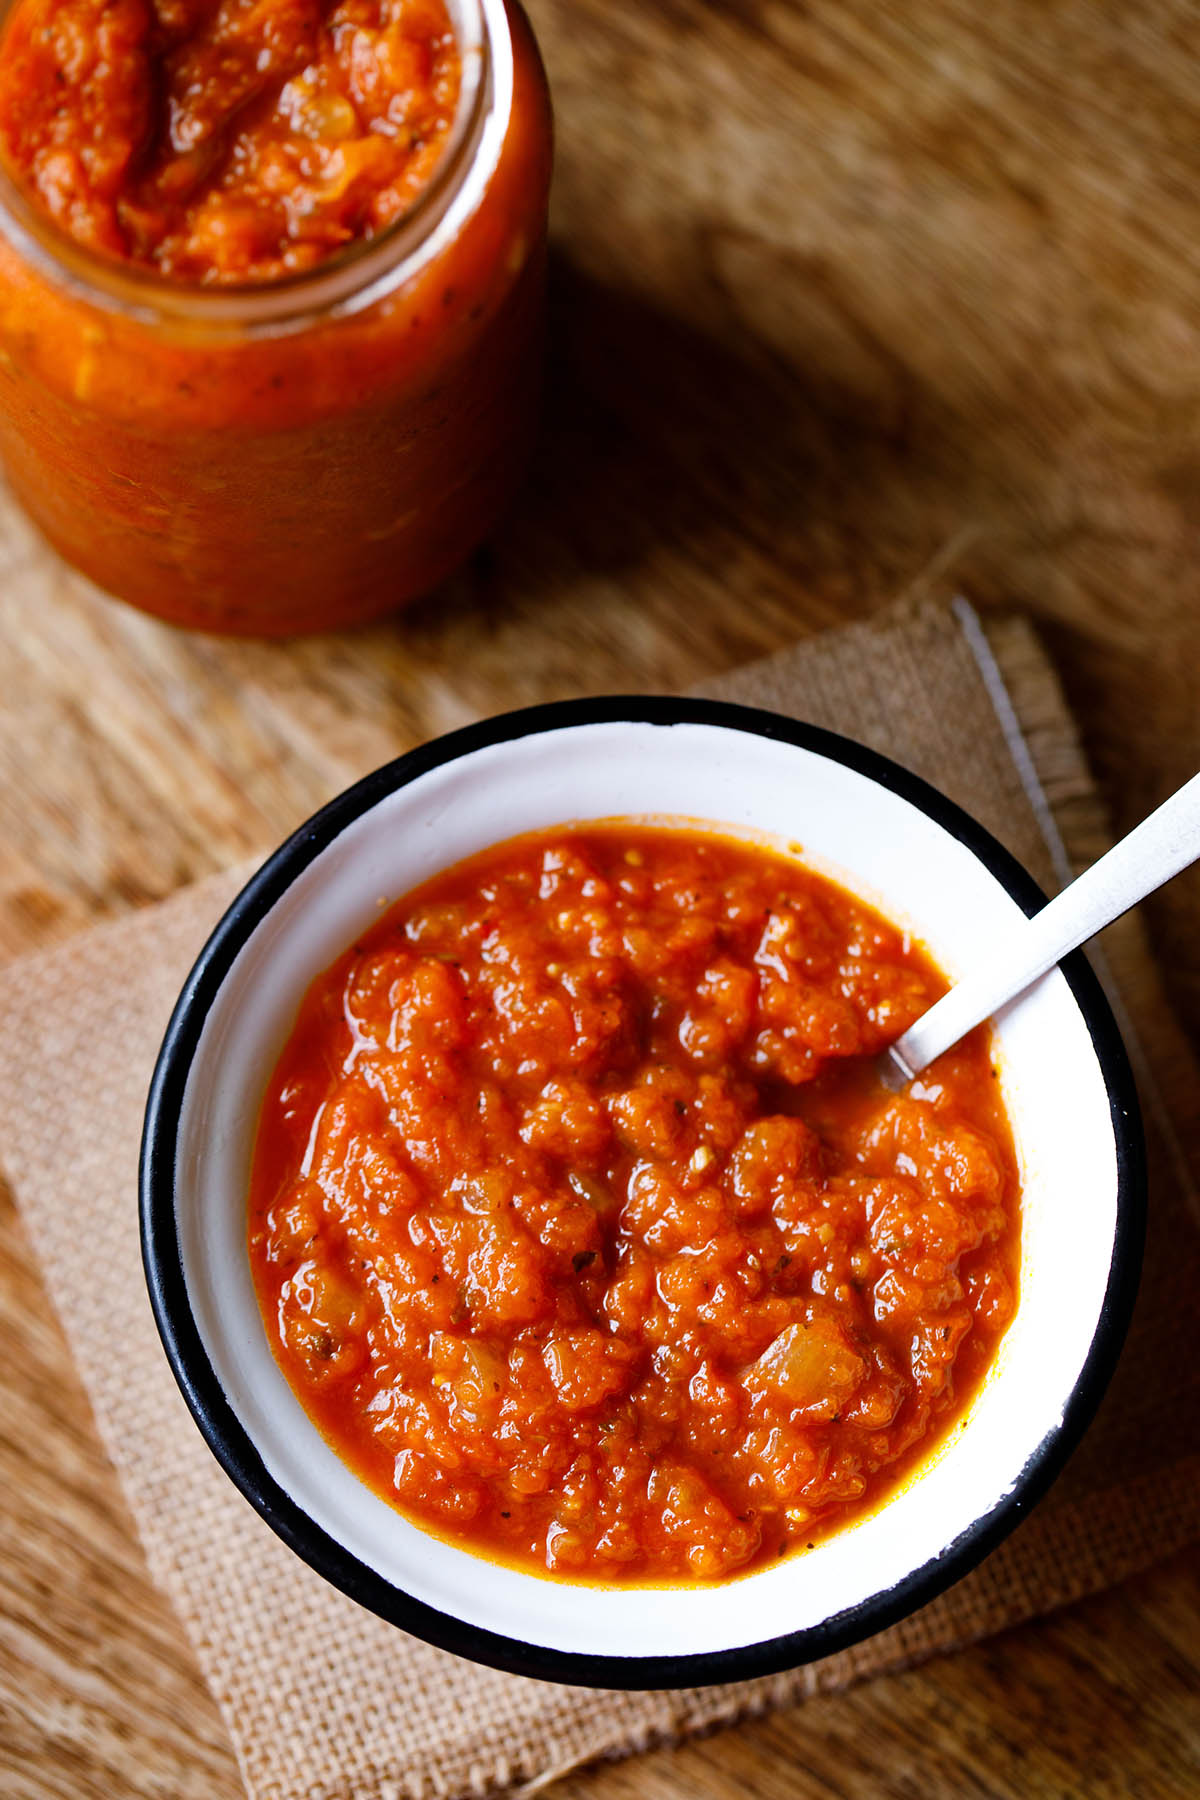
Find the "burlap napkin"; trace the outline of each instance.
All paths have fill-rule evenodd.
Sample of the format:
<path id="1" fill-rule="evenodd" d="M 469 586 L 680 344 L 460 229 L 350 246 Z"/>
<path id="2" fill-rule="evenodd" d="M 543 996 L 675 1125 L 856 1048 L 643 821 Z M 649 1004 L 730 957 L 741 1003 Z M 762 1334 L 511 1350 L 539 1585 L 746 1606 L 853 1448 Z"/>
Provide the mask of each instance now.
<path id="1" fill-rule="evenodd" d="M 1195 1355 L 1179 1355 L 1177 1330 L 1194 1309 L 1200 1262 L 1197 1200 L 1187 1172 L 1197 1163 L 1197 1071 L 1167 1013 L 1135 921 L 1113 928 L 1103 952 L 1134 1041 L 1151 1142 L 1151 1224 L 1141 1299 L 1126 1353 L 1100 1417 L 1050 1497 L 977 1572 L 916 1616 L 857 1648 L 786 1676 L 721 1689 L 622 1695 L 557 1688 L 482 1670 L 398 1633 L 334 1592 L 279 1543 L 221 1474 L 187 1415 L 165 1364 L 144 1297 L 137 1238 L 135 1171 L 143 1099 L 158 1041 L 179 983 L 209 929 L 246 874 L 244 869 L 206 882 L 156 907 L 9 969 L 0 980 L 0 1090 L 5 1096 L 2 1155 L 158 1578 L 174 1599 L 231 1730 L 248 1787 L 257 1800 L 402 1800 L 484 1794 L 543 1779 L 589 1757 L 622 1754 L 787 1702 L 979 1637 L 1113 1582 L 1192 1539 L 1200 1526 L 1200 1382 Z M 997 833 L 1048 887 L 1103 848 L 1102 818 L 1055 680 L 1027 628 L 1011 622 L 986 640 L 971 612 L 912 610 L 803 644 L 711 689 L 838 728 L 884 750 L 942 787 Z"/>

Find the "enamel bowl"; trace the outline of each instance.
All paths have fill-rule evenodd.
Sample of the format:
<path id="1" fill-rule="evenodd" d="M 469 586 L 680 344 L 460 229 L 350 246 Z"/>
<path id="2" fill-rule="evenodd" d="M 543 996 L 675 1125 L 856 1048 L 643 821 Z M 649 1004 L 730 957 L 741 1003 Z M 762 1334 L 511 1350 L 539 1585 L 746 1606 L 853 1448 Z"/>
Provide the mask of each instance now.
<path id="1" fill-rule="evenodd" d="M 970 1570 L 1042 1496 L 1093 1414 L 1117 1358 L 1136 1286 L 1145 1211 L 1140 1122 L 1126 1055 L 1095 977 L 1076 954 L 997 1021 L 998 1066 L 1024 1177 L 1019 1310 L 964 1421 L 883 1506 L 813 1549 L 722 1585 L 620 1588 L 545 1579 L 488 1562 L 421 1531 L 363 1486 L 318 1435 L 273 1360 L 259 1314 L 244 1243 L 247 1176 L 261 1095 L 309 983 L 393 900 L 448 866 L 510 835 L 614 816 L 707 823 L 781 846 L 800 843 L 807 861 L 914 932 L 952 980 L 974 967 L 1004 930 L 1043 902 L 1035 884 L 992 837 L 930 787 L 858 744 L 766 713 L 692 700 L 608 700 L 532 708 L 448 735 L 375 772 L 321 810 L 264 865 L 225 914 L 188 979 L 166 1034 L 148 1102 L 141 1174 L 142 1243 L 152 1303 L 169 1360 L 197 1423 L 224 1469 L 278 1534 L 328 1580 L 387 1620 L 455 1653 L 531 1676 L 608 1687 L 687 1686 L 760 1675 L 824 1655 L 893 1623 Z"/>

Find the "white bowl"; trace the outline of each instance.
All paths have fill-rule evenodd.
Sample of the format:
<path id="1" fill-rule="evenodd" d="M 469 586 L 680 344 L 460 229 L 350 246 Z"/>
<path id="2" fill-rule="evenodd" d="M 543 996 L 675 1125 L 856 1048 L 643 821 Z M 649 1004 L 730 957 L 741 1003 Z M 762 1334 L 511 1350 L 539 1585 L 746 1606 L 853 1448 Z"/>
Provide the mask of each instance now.
<path id="1" fill-rule="evenodd" d="M 1002 1015 L 996 1029 L 1000 1074 L 1023 1174 L 1020 1304 L 991 1369 L 963 1421 L 884 1506 L 805 1553 L 724 1584 L 674 1588 L 579 1585 L 501 1567 L 421 1531 L 361 1484 L 321 1438 L 274 1362 L 259 1314 L 245 1246 L 247 1173 L 262 1094 L 308 984 L 392 901 L 447 866 L 515 833 L 613 816 L 711 822 L 731 832 L 801 846 L 807 861 L 912 930 L 953 980 L 987 956 L 994 938 L 1044 897 L 998 842 L 932 788 L 851 741 L 758 711 L 686 700 L 607 700 L 529 709 L 453 733 L 372 774 L 319 812 L 266 863 L 226 913 L 190 975 L 167 1031 L 148 1102 L 141 1177 L 143 1249 L 152 1302 L 171 1365 L 202 1432 L 225 1469 L 268 1522 L 313 1567 L 374 1612 L 448 1650 L 515 1671 L 573 1683 L 641 1687 L 725 1681 L 796 1665 L 872 1633 L 925 1602 L 977 1563 L 1045 1491 L 1093 1413 L 1116 1360 L 1136 1289 L 1144 1216 L 1144 1170 L 1134 1085 L 1112 1016 L 1086 963 L 1076 955 Z"/>

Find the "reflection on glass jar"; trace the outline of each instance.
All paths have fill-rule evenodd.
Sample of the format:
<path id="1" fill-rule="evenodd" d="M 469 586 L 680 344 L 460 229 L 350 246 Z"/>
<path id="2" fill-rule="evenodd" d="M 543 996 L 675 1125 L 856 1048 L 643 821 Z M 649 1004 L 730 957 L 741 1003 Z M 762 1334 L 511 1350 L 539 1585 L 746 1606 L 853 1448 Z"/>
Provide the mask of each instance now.
<path id="1" fill-rule="evenodd" d="M 29 193 L 25 168 L 0 176 L 0 450 L 12 486 L 34 520 L 68 560 L 113 594 L 176 623 L 219 631 L 277 635 L 364 622 L 426 592 L 456 568 L 494 525 L 518 485 L 532 440 L 540 376 L 551 121 L 544 76 L 532 34 L 516 0 L 446 0 L 462 63 L 456 106 L 429 180 L 393 223 L 308 267 L 290 268 L 266 282 L 186 281 L 74 240 Z M 56 0 L 18 0 L 9 17 L 31 3 L 52 12 Z"/>

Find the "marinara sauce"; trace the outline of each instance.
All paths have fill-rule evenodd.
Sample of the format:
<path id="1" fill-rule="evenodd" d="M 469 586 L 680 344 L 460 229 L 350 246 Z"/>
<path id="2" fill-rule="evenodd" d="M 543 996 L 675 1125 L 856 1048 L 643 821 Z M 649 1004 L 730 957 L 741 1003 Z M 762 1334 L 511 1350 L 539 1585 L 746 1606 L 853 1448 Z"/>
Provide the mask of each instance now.
<path id="1" fill-rule="evenodd" d="M 564 831 L 511 842 L 447 873 L 396 906 L 311 987 L 268 1089 L 260 1120 L 249 1205 L 249 1249 L 266 1327 L 287 1378 L 328 1441 L 365 1482 L 417 1521 L 492 1558 L 580 1579 L 678 1581 L 726 1577 L 806 1545 L 877 1504 L 964 1410 L 1014 1310 L 1019 1227 L 1017 1167 L 983 1033 L 975 1033 L 900 1098 L 876 1085 L 868 1062 L 945 988 L 934 966 L 900 931 L 828 880 L 762 847 L 686 831 L 623 826 Z"/>
<path id="2" fill-rule="evenodd" d="M 427 591 L 460 563 L 496 522 L 524 469 L 538 398 L 551 124 L 542 66 L 519 4 L 502 0 L 13 0 L 0 35 L 0 161 L 7 186 L 0 218 L 0 450 L 18 496 L 58 549 L 105 588 L 177 623 L 243 633 L 276 634 L 357 623 Z"/>
<path id="3" fill-rule="evenodd" d="M 309 268 L 354 240 L 385 229 L 427 185 L 454 120 L 461 78 L 461 60 L 443 0 L 236 0 L 19 0 L 4 38 L 0 72 L 0 132 L 7 161 L 48 215 L 80 244 L 180 280 L 204 283 L 262 282 Z"/>

